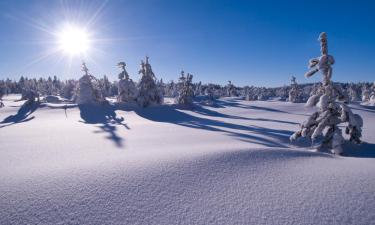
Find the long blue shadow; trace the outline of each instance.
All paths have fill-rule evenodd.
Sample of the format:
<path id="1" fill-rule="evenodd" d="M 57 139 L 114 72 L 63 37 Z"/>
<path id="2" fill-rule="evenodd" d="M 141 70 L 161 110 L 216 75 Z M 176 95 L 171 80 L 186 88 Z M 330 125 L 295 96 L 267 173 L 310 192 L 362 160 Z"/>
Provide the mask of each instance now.
<path id="1" fill-rule="evenodd" d="M 118 118 L 115 111 L 116 107 L 112 105 L 108 104 L 102 105 L 79 105 L 80 115 L 84 123 L 89 124 L 99 124 L 100 131 L 95 131 L 95 133 L 104 133 L 109 134 L 107 138 L 113 141 L 117 147 L 123 147 L 123 138 L 117 134 L 117 129 L 116 125 L 121 125 L 128 129 L 131 129 L 127 125 L 123 123 L 124 118 Z"/>
<path id="2" fill-rule="evenodd" d="M 30 105 L 28 104 L 23 104 L 15 115 L 11 115 L 7 117 L 2 121 L 1 120 L 0 124 L 7 124 L 5 125 L 0 126 L 0 128 L 2 128 L 16 124 L 20 123 L 27 122 L 35 118 L 36 117 L 32 116 L 30 117 L 31 114 L 37 110 L 40 105 L 39 103 L 34 103 Z"/>
<path id="3" fill-rule="evenodd" d="M 193 116 L 184 112 L 179 110 L 176 106 L 169 106 L 164 105 L 160 106 L 140 109 L 135 109 L 136 113 L 143 118 L 157 122 L 170 123 L 182 126 L 205 130 L 222 132 L 246 142 L 259 144 L 264 146 L 286 148 L 285 143 L 289 143 L 289 137 L 292 133 L 291 131 L 252 126 L 247 126 L 226 122 L 204 118 Z"/>

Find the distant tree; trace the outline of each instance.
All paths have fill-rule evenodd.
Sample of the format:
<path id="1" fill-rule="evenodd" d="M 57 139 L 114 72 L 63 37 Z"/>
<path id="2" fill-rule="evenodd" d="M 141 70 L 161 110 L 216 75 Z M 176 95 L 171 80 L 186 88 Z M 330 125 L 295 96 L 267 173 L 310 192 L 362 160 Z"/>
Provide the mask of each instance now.
<path id="1" fill-rule="evenodd" d="M 163 102 L 163 97 L 155 82 L 156 78 L 149 63 L 149 59 L 150 58 L 146 57 L 145 61 L 141 61 L 141 63 L 139 73 L 142 76 L 140 82 L 138 83 L 138 87 L 139 93 L 137 99 L 138 104 L 143 107 L 146 107 L 151 105 L 155 105 L 162 104 Z"/>
<path id="2" fill-rule="evenodd" d="M 179 79 L 178 88 L 178 95 L 176 99 L 176 103 L 184 105 L 188 105 L 192 104 L 194 96 L 193 84 L 192 83 L 193 75 L 192 75 L 188 73 L 185 78 L 184 71 L 181 71 L 181 75 Z"/>
<path id="3" fill-rule="evenodd" d="M 367 85 L 366 82 L 364 85 L 363 83 L 362 90 L 362 102 L 369 102 L 370 98 L 370 89 Z"/>
<path id="4" fill-rule="evenodd" d="M 120 80 L 119 79 L 118 86 L 118 94 L 117 101 L 120 102 L 131 102 L 136 100 L 137 96 L 137 89 L 135 83 L 130 79 L 125 67 L 126 66 L 125 62 L 121 62 L 117 64 L 119 65 L 118 66 L 121 70 L 120 74 L 118 76 Z"/>
<path id="5" fill-rule="evenodd" d="M 291 87 L 289 91 L 289 96 L 288 98 L 289 102 L 296 103 L 302 102 L 303 101 L 302 92 L 298 85 L 294 76 L 292 76 L 291 83 Z"/>
<path id="6" fill-rule="evenodd" d="M 228 83 L 226 87 L 226 96 L 230 97 L 234 97 L 238 96 L 238 94 L 236 88 L 231 81 L 228 81 Z"/>
<path id="7" fill-rule="evenodd" d="M 0 82 L 0 107 L 1 109 L 4 105 L 2 98 L 3 98 L 3 97 L 6 93 L 6 87 L 4 82 Z"/>

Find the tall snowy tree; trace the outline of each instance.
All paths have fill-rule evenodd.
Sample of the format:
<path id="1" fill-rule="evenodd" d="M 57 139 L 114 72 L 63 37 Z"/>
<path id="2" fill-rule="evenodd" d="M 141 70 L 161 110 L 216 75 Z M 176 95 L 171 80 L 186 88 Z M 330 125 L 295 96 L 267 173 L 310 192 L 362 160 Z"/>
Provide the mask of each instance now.
<path id="1" fill-rule="evenodd" d="M 124 62 L 120 62 L 119 64 L 118 62 L 118 67 L 122 70 L 118 76 L 119 80 L 118 85 L 118 94 L 117 101 L 120 102 L 132 102 L 136 100 L 137 96 L 137 89 L 135 84 L 131 78 L 130 80 L 130 78 L 127 71 L 126 70 L 126 63 Z"/>
<path id="2" fill-rule="evenodd" d="M 178 88 L 178 95 L 176 99 L 176 103 L 184 105 L 188 105 L 192 104 L 194 95 L 194 91 L 192 81 L 193 75 L 192 75 L 188 73 L 185 78 L 184 71 L 181 71 L 181 75 L 179 79 Z"/>
<path id="3" fill-rule="evenodd" d="M 146 107 L 150 105 L 155 105 L 162 104 L 163 102 L 163 97 L 160 90 L 158 88 L 156 84 L 156 78 L 149 63 L 149 59 L 146 55 L 146 60 L 141 62 L 139 73 L 142 76 L 140 82 L 138 83 L 138 87 L 139 93 L 137 99 L 138 104 L 143 107 Z"/>
<path id="4" fill-rule="evenodd" d="M 306 137 L 311 138 L 314 142 L 319 136 L 323 135 L 323 141 L 317 150 L 329 149 L 333 154 L 340 154 L 343 152 L 342 145 L 344 141 L 341 130 L 338 125 L 342 123 L 346 125 L 345 131 L 350 137 L 350 141 L 357 144 L 361 142 L 361 137 L 363 122 L 362 118 L 358 114 L 354 114 L 348 106 L 344 103 L 335 100 L 340 98 L 340 93 L 338 93 L 331 80 L 332 74 L 332 66 L 335 62 L 333 56 L 328 54 L 327 37 L 326 33 L 324 32 L 320 34 L 319 39 L 321 47 L 321 56 L 310 60 L 309 66 L 311 70 L 305 74 L 309 77 L 320 71 L 323 76 L 322 94 L 319 98 L 318 106 L 319 110 L 311 115 L 306 121 L 301 124 L 301 129 L 296 132 L 290 137 L 291 141 L 295 140 L 301 137 Z"/>

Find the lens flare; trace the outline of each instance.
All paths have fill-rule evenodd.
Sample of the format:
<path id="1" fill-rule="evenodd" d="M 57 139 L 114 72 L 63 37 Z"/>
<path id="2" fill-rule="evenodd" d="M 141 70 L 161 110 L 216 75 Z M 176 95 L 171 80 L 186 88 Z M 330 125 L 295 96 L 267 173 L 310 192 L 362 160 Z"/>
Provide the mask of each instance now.
<path id="1" fill-rule="evenodd" d="M 77 55 L 83 55 L 87 53 L 89 51 L 90 47 L 90 36 L 88 32 L 84 29 L 76 26 L 70 25 L 69 26 L 65 26 L 57 35 L 58 39 L 58 49 L 72 56 Z"/>

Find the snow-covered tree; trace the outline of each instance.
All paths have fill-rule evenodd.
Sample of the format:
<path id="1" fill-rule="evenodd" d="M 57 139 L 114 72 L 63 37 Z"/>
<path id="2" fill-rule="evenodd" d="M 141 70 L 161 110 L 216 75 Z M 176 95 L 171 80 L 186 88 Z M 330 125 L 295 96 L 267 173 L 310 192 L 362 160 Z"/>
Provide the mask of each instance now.
<path id="1" fill-rule="evenodd" d="M 125 68 L 126 65 L 125 62 L 120 62 L 119 64 L 118 62 L 118 67 L 122 70 L 118 77 L 120 79 L 118 83 L 118 96 L 117 98 L 118 102 L 132 102 L 136 100 L 137 96 L 137 89 L 135 84 L 132 79 L 130 79 L 128 74 Z"/>
<path id="2" fill-rule="evenodd" d="M 6 94 L 6 90 L 5 83 L 0 83 L 0 107 L 1 109 L 4 105 L 3 101 L 2 99 L 5 94 Z"/>
<path id="3" fill-rule="evenodd" d="M 207 95 L 209 100 L 212 101 L 216 98 L 218 97 L 215 94 L 215 88 L 213 84 L 208 84 L 205 90 L 205 94 Z"/>
<path id="4" fill-rule="evenodd" d="M 323 76 L 322 94 L 319 98 L 318 106 L 319 110 L 311 115 L 306 121 L 301 124 L 301 129 L 294 133 L 290 138 L 291 141 L 295 140 L 301 137 L 306 137 L 311 138 L 314 142 L 319 136 L 323 136 L 323 141 L 317 150 L 330 149 L 331 153 L 340 154 L 343 152 L 342 145 L 344 141 L 341 130 L 338 125 L 342 123 L 346 124 L 345 132 L 350 136 L 350 141 L 354 143 L 360 143 L 363 123 L 362 119 L 358 114 L 354 114 L 348 106 L 344 103 L 336 101 L 340 96 L 339 90 L 333 85 L 331 80 L 332 74 L 332 69 L 331 65 L 335 63 L 333 56 L 328 54 L 327 40 L 327 36 L 324 32 L 320 34 L 319 39 L 321 47 L 321 56 L 310 60 L 309 66 L 311 70 L 305 74 L 308 78 L 320 70 Z"/>
<path id="5" fill-rule="evenodd" d="M 104 96 L 103 98 L 102 93 L 100 85 L 97 79 L 92 75 L 88 73 L 88 69 L 85 63 L 83 61 L 81 68 L 81 69 L 84 73 L 84 75 L 79 79 L 78 83 L 77 98 L 76 100 L 78 104 L 92 104 L 99 103 L 105 101 Z"/>
<path id="6" fill-rule="evenodd" d="M 106 75 L 105 74 L 101 80 L 101 85 L 103 89 L 102 92 L 103 92 L 103 96 L 106 97 L 110 96 L 110 90 L 111 84 Z"/>
<path id="7" fill-rule="evenodd" d="M 289 96 L 288 98 L 289 102 L 296 103 L 302 102 L 303 100 L 302 93 L 296 81 L 296 79 L 293 75 L 292 77 L 291 82 L 291 87 L 289 91 Z"/>
<path id="8" fill-rule="evenodd" d="M 362 89 L 362 102 L 369 102 L 370 100 L 370 88 L 365 84 L 367 83 L 363 84 Z"/>
<path id="9" fill-rule="evenodd" d="M 196 84 L 194 90 L 194 94 L 195 96 L 199 96 L 203 94 L 202 89 L 202 83 L 200 80 L 200 82 Z"/>
<path id="10" fill-rule="evenodd" d="M 77 85 L 77 82 L 74 80 L 68 80 L 63 83 L 62 88 L 60 92 L 60 95 L 65 98 L 69 100 L 71 100 L 75 93 L 75 89 Z"/>
<path id="11" fill-rule="evenodd" d="M 348 93 L 350 101 L 355 102 L 360 101 L 360 97 L 357 89 L 355 84 L 351 83 L 350 82 L 348 89 Z"/>
<path id="12" fill-rule="evenodd" d="M 369 103 L 372 105 L 375 105 L 375 81 L 371 87 L 371 90 Z"/>
<path id="13" fill-rule="evenodd" d="M 177 86 L 172 79 L 170 82 L 165 85 L 165 96 L 172 97 L 174 98 L 178 96 L 178 93 Z"/>
<path id="14" fill-rule="evenodd" d="M 166 85 L 163 80 L 162 77 L 161 79 L 157 81 L 157 86 L 159 90 L 160 91 L 162 96 L 165 96 L 166 92 Z"/>
<path id="15" fill-rule="evenodd" d="M 144 62 L 142 59 L 139 72 L 142 76 L 140 82 L 138 83 L 138 87 L 139 93 L 137 99 L 138 104 L 143 107 L 148 107 L 146 106 L 153 105 L 162 104 L 163 102 L 163 97 L 155 82 L 156 78 L 149 63 L 148 56 Z"/>
<path id="16" fill-rule="evenodd" d="M 176 103 L 184 105 L 188 105 L 192 104 L 194 96 L 194 91 L 192 81 L 193 75 L 192 75 L 188 73 L 185 78 L 185 76 L 184 71 L 181 71 L 181 75 L 179 79 L 178 88 L 178 95 L 175 101 L 176 101 Z"/>
<path id="17" fill-rule="evenodd" d="M 290 89 L 286 86 L 283 86 L 279 88 L 275 91 L 276 96 L 280 98 L 280 100 L 285 101 L 288 99 L 289 93 L 288 89 Z"/>
<path id="18" fill-rule="evenodd" d="M 234 97 L 238 96 L 236 88 L 231 81 L 228 81 L 228 83 L 226 87 L 226 96 L 230 97 Z"/>
<path id="19" fill-rule="evenodd" d="M 270 98 L 270 94 L 267 89 L 268 88 L 262 87 L 260 88 L 258 88 L 257 91 L 258 95 L 257 93 L 257 100 L 261 101 L 265 101 L 269 99 Z"/>

